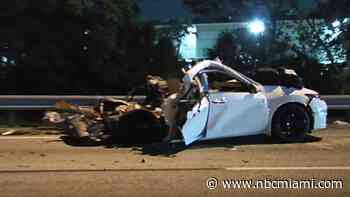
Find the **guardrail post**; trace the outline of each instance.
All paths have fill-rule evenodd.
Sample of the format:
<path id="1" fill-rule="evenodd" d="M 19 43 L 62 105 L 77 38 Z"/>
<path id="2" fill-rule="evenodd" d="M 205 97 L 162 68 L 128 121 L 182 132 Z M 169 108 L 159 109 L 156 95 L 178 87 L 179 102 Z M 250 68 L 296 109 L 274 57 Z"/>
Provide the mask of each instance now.
<path id="1" fill-rule="evenodd" d="M 348 123 L 350 120 L 350 111 L 348 110 L 346 110 L 345 114 L 345 118 Z"/>
<path id="2" fill-rule="evenodd" d="M 10 126 L 14 126 L 16 123 L 16 111 L 9 111 L 8 114 L 8 125 Z"/>

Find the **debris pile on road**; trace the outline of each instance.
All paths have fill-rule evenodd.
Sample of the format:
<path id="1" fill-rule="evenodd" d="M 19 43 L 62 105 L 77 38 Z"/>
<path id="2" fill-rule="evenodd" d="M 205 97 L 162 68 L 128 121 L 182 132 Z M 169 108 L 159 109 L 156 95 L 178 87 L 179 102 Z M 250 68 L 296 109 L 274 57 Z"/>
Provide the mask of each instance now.
<path id="1" fill-rule="evenodd" d="M 44 127 L 46 126 L 40 127 L 36 127 L 38 126 L 33 127 L 29 127 L 18 126 L 16 127 L 7 128 L 7 127 L 0 128 L 0 136 L 4 136 L 27 135 L 25 136 L 32 135 L 55 135 L 60 134 L 60 131 L 55 128 L 51 127 Z"/>
<path id="2" fill-rule="evenodd" d="M 12 135 L 16 133 L 16 130 L 12 129 L 9 130 L 0 134 L 3 136 Z"/>
<path id="3" fill-rule="evenodd" d="M 334 125 L 340 127 L 349 127 L 350 125 L 350 123 L 345 121 L 337 120 L 333 122 Z"/>
<path id="4" fill-rule="evenodd" d="M 46 113 L 44 119 L 62 128 L 67 135 L 81 141 L 85 141 L 98 142 L 108 140 L 118 143 L 149 143 L 162 141 L 166 134 L 166 128 L 162 114 L 161 104 L 168 93 L 168 89 L 167 82 L 158 76 L 147 76 L 146 91 L 147 89 L 146 99 L 141 103 L 133 102 L 132 91 L 126 100 L 122 100 L 111 97 L 107 97 L 99 102 L 97 106 L 93 107 L 85 108 L 61 101 L 55 104 L 55 110 Z"/>

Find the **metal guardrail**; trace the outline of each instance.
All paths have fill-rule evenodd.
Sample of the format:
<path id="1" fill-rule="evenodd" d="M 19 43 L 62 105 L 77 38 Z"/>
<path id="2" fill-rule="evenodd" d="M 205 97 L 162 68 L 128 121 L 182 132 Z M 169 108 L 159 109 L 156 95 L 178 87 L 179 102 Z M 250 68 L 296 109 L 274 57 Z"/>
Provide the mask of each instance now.
<path id="1" fill-rule="evenodd" d="M 350 110 L 350 105 L 328 105 L 328 110 L 342 110 L 340 111 Z"/>
<path id="2" fill-rule="evenodd" d="M 350 95 L 321 95 L 321 98 L 326 101 L 329 110 L 350 110 Z"/>
<path id="3" fill-rule="evenodd" d="M 31 95 L 27 96 L 19 95 L 7 95 L 5 96 L 0 96 L 0 110 L 49 110 L 54 108 L 54 104 L 59 101 L 64 101 L 81 106 L 85 107 L 92 106 L 98 104 L 99 100 L 103 99 L 107 97 L 112 97 L 118 99 L 126 99 L 126 96 L 37 96 Z M 322 95 L 321 98 L 325 100 L 328 106 L 329 110 L 350 110 L 350 95 Z M 146 96 L 135 96 L 133 101 L 142 101 Z"/>
<path id="4" fill-rule="evenodd" d="M 97 105 L 100 100 L 108 97 L 112 97 L 116 99 L 127 99 L 127 96 L 53 96 L 38 96 L 30 95 L 26 96 L 22 95 L 8 95 L 4 96 L 0 96 L 0 110 L 49 110 L 54 108 L 55 103 L 62 101 L 77 105 L 84 107 L 93 106 Z M 140 101 L 145 99 L 145 96 L 134 96 L 132 101 Z"/>

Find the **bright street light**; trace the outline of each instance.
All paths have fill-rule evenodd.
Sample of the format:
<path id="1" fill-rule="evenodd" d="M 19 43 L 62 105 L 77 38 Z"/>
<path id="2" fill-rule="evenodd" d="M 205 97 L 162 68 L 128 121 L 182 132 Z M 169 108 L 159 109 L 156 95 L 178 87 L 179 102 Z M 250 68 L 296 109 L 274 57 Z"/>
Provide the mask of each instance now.
<path id="1" fill-rule="evenodd" d="M 250 22 L 248 25 L 248 27 L 250 31 L 251 32 L 255 34 L 263 33 L 265 30 L 265 26 L 264 22 L 263 22 L 259 20 L 257 20 Z"/>

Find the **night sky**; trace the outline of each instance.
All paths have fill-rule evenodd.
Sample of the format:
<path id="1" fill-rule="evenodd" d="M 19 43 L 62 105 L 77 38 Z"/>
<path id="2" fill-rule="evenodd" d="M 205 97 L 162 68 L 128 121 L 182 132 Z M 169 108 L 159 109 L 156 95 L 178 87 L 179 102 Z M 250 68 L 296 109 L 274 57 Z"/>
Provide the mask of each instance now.
<path id="1" fill-rule="evenodd" d="M 182 4 L 182 0 L 140 0 L 141 15 L 147 20 L 156 21 L 166 21 L 170 19 L 186 18 L 190 18 L 191 14 L 189 10 Z M 298 6 L 301 8 L 308 10 L 315 8 L 316 5 L 318 1 L 316 0 L 295 0 L 298 2 Z"/>
<path id="2" fill-rule="evenodd" d="M 184 17 L 185 18 L 190 17 L 191 15 L 188 9 L 185 8 L 182 3 L 182 0 L 141 0 L 140 2 L 141 13 L 147 20 L 158 21 L 164 21 L 169 19 L 180 18 Z"/>

